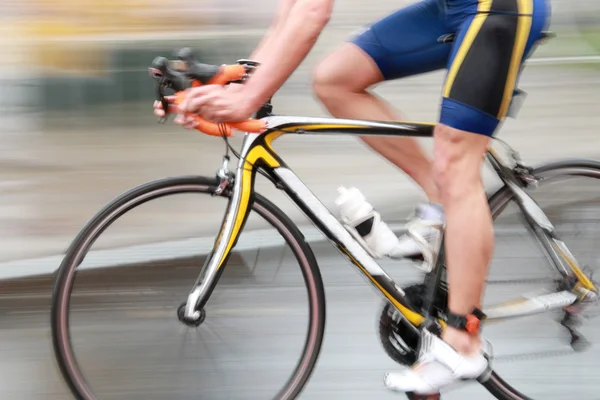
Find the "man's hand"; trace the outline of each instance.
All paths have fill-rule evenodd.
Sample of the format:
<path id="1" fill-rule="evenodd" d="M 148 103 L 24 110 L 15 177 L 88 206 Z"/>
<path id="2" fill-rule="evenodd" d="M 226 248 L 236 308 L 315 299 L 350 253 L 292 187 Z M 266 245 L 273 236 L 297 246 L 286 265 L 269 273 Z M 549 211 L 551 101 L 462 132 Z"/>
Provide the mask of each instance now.
<path id="1" fill-rule="evenodd" d="M 211 99 L 220 99 L 218 104 L 234 105 L 239 101 L 243 103 L 247 103 L 247 96 L 241 96 L 244 84 L 230 84 L 226 86 L 218 86 L 214 85 L 207 89 L 207 87 L 195 88 L 188 89 L 185 102 L 178 106 L 175 104 L 176 96 L 164 96 L 169 106 L 169 113 L 178 114 L 174 122 L 189 129 L 194 129 L 196 126 L 194 115 L 186 115 L 186 113 L 196 114 L 207 120 L 215 122 L 235 122 L 244 120 L 250 117 L 255 110 L 241 112 L 243 107 L 237 109 L 233 109 L 234 113 L 227 113 L 222 111 L 218 114 L 222 118 L 217 120 L 211 119 L 215 108 L 219 109 L 219 106 L 211 105 Z M 153 105 L 154 109 L 154 114 L 159 117 L 164 117 L 166 114 L 160 101 L 155 101 Z M 216 88 L 221 88 L 227 95 L 218 95 Z M 248 117 L 239 116 L 246 113 Z M 230 100 L 223 101 L 224 97 Z M 206 104 L 201 108 L 199 106 L 203 104 Z M 239 97 L 234 95 L 239 93 Z"/>
<path id="2" fill-rule="evenodd" d="M 159 117 L 165 117 L 166 115 L 165 110 L 164 112 L 163 107 L 161 101 L 156 100 L 153 105 L 154 109 L 154 114 Z M 175 104 L 176 97 L 174 96 L 164 96 L 167 101 L 169 109 L 168 111 L 169 113 L 173 113 L 177 112 L 177 107 Z"/>
<path id="3" fill-rule="evenodd" d="M 178 106 L 178 112 L 183 114 L 188 113 L 193 113 L 207 120 L 218 123 L 229 122 L 237 122 L 247 120 L 259 107 L 248 96 L 246 92 L 238 87 L 229 88 L 216 85 L 209 85 L 200 87 L 188 89 L 185 100 Z"/>

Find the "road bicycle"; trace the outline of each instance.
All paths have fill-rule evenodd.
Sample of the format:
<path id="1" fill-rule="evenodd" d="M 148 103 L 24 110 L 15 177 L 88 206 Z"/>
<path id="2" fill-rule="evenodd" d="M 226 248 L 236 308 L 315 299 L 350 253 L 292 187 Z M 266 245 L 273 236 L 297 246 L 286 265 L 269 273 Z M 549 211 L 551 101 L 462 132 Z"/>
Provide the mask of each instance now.
<path id="1" fill-rule="evenodd" d="M 432 137 L 434 124 L 410 122 L 389 122 L 311 117 L 278 116 L 273 113 L 270 99 L 256 114 L 254 119 L 234 124 L 213 124 L 198 118 L 198 130 L 224 138 L 227 145 L 223 162 L 216 177 L 191 176 L 161 179 L 139 186 L 114 199 L 89 221 L 71 244 L 58 271 L 52 300 L 52 330 L 54 349 L 63 376 L 76 398 L 88 400 L 96 399 L 77 362 L 70 339 L 69 311 L 75 273 L 90 247 L 113 222 L 137 206 L 155 199 L 178 193 L 200 193 L 229 199 L 227 210 L 213 248 L 187 298 L 176 311 L 179 321 L 189 326 L 199 326 L 208 318 L 205 309 L 224 270 L 250 212 L 254 211 L 274 227 L 290 247 L 301 271 L 308 298 L 309 322 L 301 356 L 292 374 L 274 398 L 291 399 L 298 397 L 309 380 L 320 353 L 325 327 L 325 294 L 319 266 L 311 248 L 296 224 L 269 200 L 254 191 L 255 176 L 259 172 L 288 196 L 329 240 L 366 278 L 385 299 L 380 318 L 380 339 L 387 354 L 398 363 L 410 366 L 416 361 L 420 330 L 425 328 L 438 333 L 445 327 L 447 292 L 443 236 L 443 226 L 439 226 L 442 238 L 437 249 L 422 241 L 425 277 L 422 284 L 401 288 L 353 237 L 330 211 L 286 164 L 273 148 L 273 141 L 284 135 L 375 135 Z M 600 178 L 600 162 L 591 160 L 569 160 L 553 162 L 534 168 L 525 165 L 514 150 L 505 144 L 509 155 L 506 160 L 492 147 L 485 157 L 503 183 L 497 191 L 489 196 L 489 206 L 495 220 L 509 204 L 515 204 L 558 278 L 552 280 L 554 291 L 485 308 L 486 317 L 483 324 L 557 310 L 564 314 L 561 322 L 571 335 L 571 345 L 575 348 L 585 348 L 586 340 L 576 331 L 574 321 L 579 312 L 597 302 L 599 290 L 560 238 L 550 220 L 528 193 L 548 183 L 571 177 Z M 240 60 L 236 65 L 214 66 L 198 63 L 189 51 L 183 51 L 176 60 L 156 58 L 149 72 L 157 82 L 158 97 L 168 109 L 165 98 L 167 88 L 181 95 L 191 85 L 241 83 L 250 75 L 258 65 L 249 60 Z M 497 399 L 521 400 L 530 398 L 513 387 L 494 372 L 492 361 L 490 369 L 477 380 Z M 227 139 L 236 129 L 245 132 L 241 152 L 237 154 Z M 230 151 L 240 158 L 235 173 L 229 169 Z M 409 392 L 408 398 L 421 398 Z M 417 241 L 419 236 L 410 231 Z"/>

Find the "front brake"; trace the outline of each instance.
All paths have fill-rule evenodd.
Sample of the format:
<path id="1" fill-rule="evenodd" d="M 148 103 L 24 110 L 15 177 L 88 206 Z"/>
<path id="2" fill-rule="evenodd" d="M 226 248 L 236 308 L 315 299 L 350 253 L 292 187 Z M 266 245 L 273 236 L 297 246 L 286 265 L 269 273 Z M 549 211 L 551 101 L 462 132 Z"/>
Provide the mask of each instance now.
<path id="1" fill-rule="evenodd" d="M 230 171 L 228 167 L 230 159 L 229 155 L 227 153 L 223 158 L 222 164 L 220 168 L 217 172 L 217 179 L 220 181 L 212 195 L 215 196 L 220 196 L 227 188 L 233 184 L 235 175 Z"/>

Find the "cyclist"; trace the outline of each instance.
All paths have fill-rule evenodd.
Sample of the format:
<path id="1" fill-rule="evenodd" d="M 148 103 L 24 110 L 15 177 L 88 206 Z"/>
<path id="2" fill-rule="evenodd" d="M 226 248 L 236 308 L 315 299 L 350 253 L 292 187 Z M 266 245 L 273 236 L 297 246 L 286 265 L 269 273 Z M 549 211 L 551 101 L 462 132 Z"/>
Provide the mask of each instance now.
<path id="1" fill-rule="evenodd" d="M 319 99 L 335 117 L 377 120 L 400 120 L 385 102 L 366 90 L 376 83 L 445 68 L 449 69 L 443 86 L 440 116 L 434 134 L 434 162 L 425 156 L 415 140 L 408 138 L 364 137 L 366 143 L 405 172 L 421 186 L 430 201 L 417 207 L 416 218 L 445 222 L 450 314 L 441 339 L 423 330 L 418 363 L 412 369 L 386 375 L 384 383 L 391 390 L 424 394 L 435 393 L 459 380 L 476 378 L 486 371 L 489 362 L 477 328 L 484 284 L 493 248 L 493 226 L 480 174 L 481 165 L 491 137 L 507 114 L 520 69 L 549 20 L 550 8 L 547 0 L 422 0 L 382 19 L 333 52 L 319 64 L 314 73 L 314 89 Z M 280 0 L 278 12 L 269 30 L 251 57 L 262 64 L 243 87 L 206 86 L 191 89 L 179 112 L 197 113 L 213 122 L 229 122 L 247 119 L 278 90 L 309 52 L 331 16 L 334 0 Z M 407 237 L 402 240 L 406 256 L 419 252 L 417 244 Z M 457 34 L 452 47 L 437 40 L 447 34 Z M 177 122 L 186 125 L 190 122 L 180 115 Z"/>

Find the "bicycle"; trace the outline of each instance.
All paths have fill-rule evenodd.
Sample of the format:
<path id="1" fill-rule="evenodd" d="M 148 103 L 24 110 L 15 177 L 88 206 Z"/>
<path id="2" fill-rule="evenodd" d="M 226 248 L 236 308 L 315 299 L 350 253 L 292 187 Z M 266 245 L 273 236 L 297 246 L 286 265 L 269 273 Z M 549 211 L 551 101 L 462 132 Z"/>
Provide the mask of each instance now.
<path id="1" fill-rule="evenodd" d="M 118 218 L 139 205 L 160 197 L 183 192 L 201 193 L 228 198 L 229 202 L 218 236 L 192 290 L 177 311 L 178 320 L 189 326 L 199 326 L 206 318 L 205 308 L 236 244 L 250 211 L 255 211 L 275 228 L 292 250 L 301 270 L 309 300 L 309 322 L 302 354 L 291 376 L 275 397 L 279 399 L 296 399 L 308 382 L 319 356 L 324 335 L 325 313 L 325 293 L 318 264 L 311 248 L 296 225 L 270 201 L 253 190 L 256 173 L 262 174 L 287 195 L 332 243 L 367 279 L 385 299 L 380 318 L 380 339 L 388 356 L 401 365 L 412 365 L 416 360 L 420 328 L 439 332 L 444 328 L 447 298 L 444 257 L 443 226 L 438 226 L 442 234 L 438 248 L 431 248 L 423 241 L 423 269 L 426 273 L 423 284 L 401 288 L 351 235 L 338 220 L 294 173 L 272 147 L 273 141 L 285 134 L 401 135 L 416 137 L 432 137 L 434 124 L 410 122 L 387 122 L 326 118 L 278 116 L 273 114 L 270 99 L 256 114 L 254 119 L 239 123 L 217 125 L 198 119 L 200 131 L 225 139 L 226 154 L 215 178 L 197 176 L 160 179 L 137 187 L 114 199 L 89 221 L 71 244 L 58 271 L 52 299 L 52 330 L 54 350 L 61 372 L 71 391 L 78 399 L 91 400 L 96 398 L 77 363 L 70 339 L 69 314 L 70 298 L 76 269 L 93 243 Z M 598 287 L 581 268 L 542 210 L 526 191 L 563 178 L 577 176 L 600 179 L 600 162 L 592 160 L 569 160 L 553 162 L 534 168 L 523 164 L 517 152 L 504 143 L 510 154 L 509 161 L 503 161 L 498 152 L 491 147 L 486 157 L 503 184 L 488 200 L 495 220 L 511 202 L 517 205 L 530 231 L 543 250 L 550 265 L 559 273 L 554 292 L 500 304 L 485 309 L 485 323 L 564 309 L 563 325 L 571 335 L 571 346 L 585 347 L 586 341 L 576 331 L 574 321 L 577 313 L 598 301 Z M 243 82 L 258 65 L 248 60 L 239 60 L 238 64 L 220 67 L 198 63 L 187 49 L 175 61 L 157 57 L 149 71 L 157 83 L 157 93 L 166 110 L 165 90 L 170 89 L 179 94 L 193 84 Z M 478 380 L 497 399 L 521 400 L 530 399 L 495 374 L 493 364 Z M 237 154 L 228 141 L 233 128 L 245 132 L 241 153 Z M 229 170 L 230 150 L 239 158 L 236 173 Z M 408 392 L 409 399 L 422 398 Z"/>

